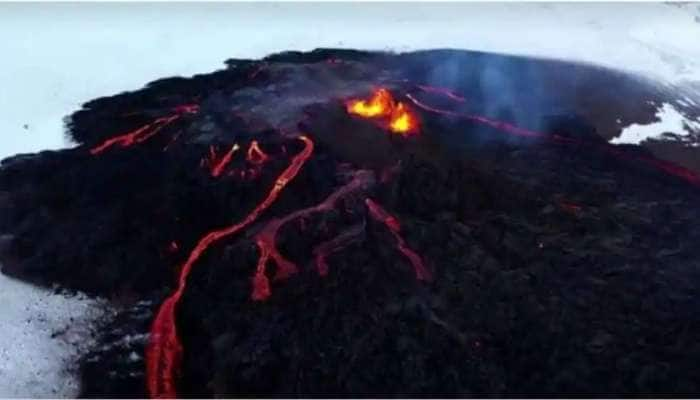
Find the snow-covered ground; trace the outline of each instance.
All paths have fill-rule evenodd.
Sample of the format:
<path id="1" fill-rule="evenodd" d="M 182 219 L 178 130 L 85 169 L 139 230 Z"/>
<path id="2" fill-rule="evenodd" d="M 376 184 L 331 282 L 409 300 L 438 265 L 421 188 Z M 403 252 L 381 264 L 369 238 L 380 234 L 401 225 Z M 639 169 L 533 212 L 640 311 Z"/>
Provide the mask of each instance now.
<path id="1" fill-rule="evenodd" d="M 68 146 L 62 132 L 62 118 L 78 108 L 86 100 L 140 87 L 149 81 L 166 76 L 180 75 L 187 76 L 220 68 L 224 59 L 260 57 L 275 51 L 294 49 L 309 50 L 318 47 L 337 47 L 403 50 L 443 47 L 461 48 L 585 61 L 641 73 L 667 82 L 700 81 L 700 4 L 686 3 L 373 3 L 356 4 L 336 3 L 306 3 L 126 4 L 94 3 L 22 4 L 0 3 L 0 51 L 4 61 L 0 73 L 0 158 L 16 153 Z"/>
<path id="2" fill-rule="evenodd" d="M 446 47 L 549 57 L 595 63 L 646 75 L 662 82 L 682 85 L 689 81 L 700 82 L 700 4 L 634 3 L 383 3 L 348 4 L 342 3 L 215 4 L 1 3 L 0 8 L 0 50 L 4 62 L 0 71 L 0 159 L 14 154 L 68 146 L 63 134 L 62 119 L 90 99 L 140 87 L 153 79 L 177 75 L 187 76 L 219 69 L 226 58 L 256 58 L 280 50 L 309 50 L 319 47 L 407 50 Z M 65 371 L 64 364 L 78 352 L 73 345 L 99 315 L 96 301 L 59 296 L 0 276 L 0 328 L 0 396 L 62 397 L 75 395 L 77 380 Z M 627 126 L 618 142 L 638 142 L 666 131 L 682 135 L 694 127 L 683 111 L 669 104 L 659 105 L 659 124 Z M 68 334 L 52 338 L 51 333 L 69 326 Z M 700 107 L 680 98 L 687 107 Z"/>
<path id="3" fill-rule="evenodd" d="M 684 142 L 691 147 L 699 147 L 700 143 L 694 139 L 698 132 L 700 134 L 700 118 L 692 119 L 684 115 L 672 105 L 668 103 L 663 103 L 658 107 L 656 115 L 657 121 L 647 124 L 640 124 L 634 123 L 624 128 L 619 136 L 612 139 L 610 142 L 616 144 L 626 143 L 629 144 L 639 144 L 648 139 L 658 139 L 665 133 L 671 133 L 677 136 L 679 140 Z"/>
<path id="4" fill-rule="evenodd" d="M 79 295 L 70 297 L 53 294 L 49 291 L 0 275 L 0 326 L 2 330 L 0 337 L 0 398 L 13 397 L 29 398 L 34 397 L 73 397 L 78 394 L 79 382 L 75 374 L 76 360 L 79 354 L 91 344 L 91 332 L 95 323 L 103 314 L 105 307 L 103 303 Z"/>

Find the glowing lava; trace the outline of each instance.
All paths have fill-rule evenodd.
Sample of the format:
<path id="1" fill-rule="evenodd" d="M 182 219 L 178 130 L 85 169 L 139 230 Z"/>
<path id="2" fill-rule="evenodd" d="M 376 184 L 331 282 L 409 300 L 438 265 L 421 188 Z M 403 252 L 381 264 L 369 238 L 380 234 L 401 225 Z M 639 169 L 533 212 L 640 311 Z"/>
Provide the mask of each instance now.
<path id="1" fill-rule="evenodd" d="M 380 205 L 369 198 L 366 198 L 365 202 L 370 212 L 370 216 L 374 219 L 384 224 L 390 231 L 393 235 L 396 241 L 397 248 L 410 262 L 413 266 L 417 279 L 421 281 L 429 281 L 433 278 L 429 270 L 425 266 L 421 257 L 407 245 L 405 241 L 400 234 L 401 228 L 400 223 L 398 219 L 383 209 Z"/>
<path id="2" fill-rule="evenodd" d="M 268 155 L 261 150 L 257 141 L 253 140 L 250 145 L 248 149 L 246 160 L 254 165 L 258 165 L 264 163 L 269 159 Z"/>
<path id="3" fill-rule="evenodd" d="M 426 92 L 433 93 L 437 93 L 445 96 L 455 101 L 460 102 L 466 102 L 465 98 L 457 94 L 449 88 L 437 87 L 425 85 L 415 85 L 420 89 Z"/>
<path id="4" fill-rule="evenodd" d="M 273 219 L 256 235 L 255 240 L 260 252 L 257 268 L 253 280 L 253 291 L 251 295 L 252 300 L 257 301 L 267 300 L 271 293 L 270 285 L 266 272 L 266 267 L 268 262 L 271 258 L 277 265 L 275 280 L 285 279 L 296 273 L 298 269 L 295 264 L 285 258 L 278 250 L 276 244 L 276 239 L 279 229 L 288 222 L 315 213 L 332 210 L 339 200 L 357 191 L 365 190 L 375 183 L 374 175 L 371 171 L 360 170 L 355 172 L 351 181 L 338 189 L 317 205 L 296 211 L 282 218 Z"/>
<path id="5" fill-rule="evenodd" d="M 210 151 L 209 158 L 208 162 L 211 170 L 211 174 L 213 177 L 217 177 L 221 175 L 225 168 L 230 162 L 234 154 L 239 148 L 238 144 L 234 144 L 229 151 L 220 158 L 217 155 L 213 146 L 210 146 L 209 151 Z"/>
<path id="6" fill-rule="evenodd" d="M 146 141 L 155 135 L 166 126 L 177 120 L 184 115 L 196 113 L 199 109 L 197 105 L 182 105 L 173 108 L 174 114 L 156 119 L 155 121 L 130 132 L 105 140 L 104 142 L 90 150 L 91 155 L 97 155 L 103 152 L 113 146 L 126 147 Z"/>
<path id="7" fill-rule="evenodd" d="M 525 129 L 506 122 L 494 120 L 478 115 L 465 114 L 448 110 L 439 109 L 428 105 L 420 101 L 410 94 L 405 95 L 416 106 L 426 111 L 447 116 L 469 120 L 488 126 L 509 134 L 518 136 L 542 139 L 553 142 L 570 145 L 587 146 L 623 159 L 637 161 L 645 163 L 669 175 L 672 175 L 684 180 L 694 186 L 700 187 L 700 175 L 686 168 L 667 161 L 657 159 L 623 152 L 614 146 L 608 143 L 602 144 L 587 142 L 579 139 L 571 138 L 555 134 L 546 134 Z"/>
<path id="8" fill-rule="evenodd" d="M 303 141 L 305 146 L 303 150 L 292 159 L 291 163 L 276 180 L 272 188 L 265 199 L 260 203 L 241 221 L 228 227 L 210 232 L 200 239 L 181 268 L 176 290 L 169 296 L 161 306 L 152 324 L 149 343 L 146 352 L 147 387 L 151 398 L 174 398 L 176 394 L 176 380 L 180 372 L 180 367 L 182 359 L 182 347 L 177 332 L 175 310 L 186 287 L 188 276 L 195 263 L 206 250 L 215 243 L 228 236 L 235 234 L 255 221 L 276 199 L 288 183 L 295 178 L 304 164 L 313 153 L 314 143 L 305 135 L 298 138 Z"/>
<path id="9" fill-rule="evenodd" d="M 368 100 L 357 99 L 351 100 L 346 103 L 346 109 L 348 113 L 358 115 L 367 118 L 371 118 L 390 115 L 394 107 L 394 100 L 388 89 L 380 88 L 373 93 L 372 97 Z"/>
<path id="10" fill-rule="evenodd" d="M 418 128 L 418 122 L 416 116 L 402 103 L 398 103 L 397 107 L 393 110 L 389 124 L 390 130 L 397 133 L 404 134 L 416 131 Z"/>
<path id="11" fill-rule="evenodd" d="M 381 118 L 385 119 L 386 126 L 392 132 L 404 135 L 417 132 L 419 126 L 418 119 L 414 112 L 401 102 L 396 102 L 390 92 L 384 88 L 380 88 L 375 91 L 369 100 L 355 99 L 346 102 L 346 109 L 348 113 L 365 118 Z"/>

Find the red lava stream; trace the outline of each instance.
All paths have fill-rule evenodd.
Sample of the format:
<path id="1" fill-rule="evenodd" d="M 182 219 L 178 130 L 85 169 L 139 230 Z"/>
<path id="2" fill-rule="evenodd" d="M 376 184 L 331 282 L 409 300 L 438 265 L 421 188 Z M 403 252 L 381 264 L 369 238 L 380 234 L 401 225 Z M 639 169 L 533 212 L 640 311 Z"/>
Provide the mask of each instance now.
<path id="1" fill-rule="evenodd" d="M 253 209 L 242 221 L 222 229 L 213 231 L 201 238 L 181 268 L 177 284 L 177 288 L 162 304 L 152 324 L 149 343 L 146 350 L 146 372 L 147 388 L 151 398 L 176 398 L 176 380 L 180 372 L 183 348 L 178 337 L 175 312 L 180 299 L 184 292 L 189 274 L 195 263 L 208 248 L 217 242 L 240 231 L 256 220 L 277 198 L 286 185 L 296 177 L 302 167 L 312 154 L 314 149 L 313 141 L 304 135 L 298 138 L 303 141 L 305 146 L 303 150 L 293 158 L 289 166 L 280 174 L 266 198 Z"/>
<path id="2" fill-rule="evenodd" d="M 691 170 L 667 161 L 655 158 L 632 154 L 624 152 L 612 145 L 606 143 L 601 145 L 559 135 L 555 134 L 546 134 L 539 132 L 531 131 L 505 122 L 493 120 L 482 116 L 477 115 L 465 114 L 453 111 L 440 109 L 425 104 L 409 93 L 405 95 L 415 106 L 426 111 L 452 117 L 470 120 L 486 125 L 490 126 L 503 132 L 514 135 L 533 138 L 539 138 L 559 143 L 594 147 L 602 151 L 622 159 L 640 161 L 666 173 L 682 179 L 694 186 L 700 187 L 700 175 Z M 431 89 L 430 92 L 437 92 L 442 93 L 441 91 Z M 425 91 L 425 87 L 417 86 Z"/>
<path id="3" fill-rule="evenodd" d="M 164 117 L 159 118 L 150 123 L 132 131 L 106 140 L 99 145 L 90 150 L 91 155 L 98 155 L 113 146 L 128 147 L 135 144 L 144 142 L 155 135 L 166 126 L 177 120 L 185 114 L 190 114 L 197 113 L 200 108 L 196 105 L 183 105 L 173 108 L 174 114 Z"/>

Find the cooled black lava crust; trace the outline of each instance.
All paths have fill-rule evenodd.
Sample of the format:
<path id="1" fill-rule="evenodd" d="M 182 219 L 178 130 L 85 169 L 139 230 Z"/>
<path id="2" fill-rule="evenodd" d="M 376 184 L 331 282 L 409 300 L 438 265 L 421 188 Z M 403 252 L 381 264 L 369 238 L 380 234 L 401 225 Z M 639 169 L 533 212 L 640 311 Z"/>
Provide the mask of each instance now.
<path id="1" fill-rule="evenodd" d="M 697 396 L 700 392 L 700 296 L 700 188 L 639 160 L 655 158 L 646 148 L 619 145 L 625 157 L 599 150 L 622 122 L 651 111 L 641 99 L 666 96 L 647 82 L 612 71 L 582 65 L 470 52 L 440 50 L 400 54 L 318 49 L 307 53 L 282 53 L 259 60 L 228 60 L 226 69 L 190 78 L 165 78 L 136 91 L 90 101 L 68 119 L 68 133 L 79 147 L 7 158 L 0 169 L 0 259 L 4 272 L 30 281 L 105 296 L 123 311 L 104 326 L 99 345 L 82 360 L 83 397 L 145 397 L 144 348 L 152 315 L 174 287 L 179 267 L 203 234 L 240 220 L 258 203 L 301 146 L 292 137 L 298 131 L 308 135 L 316 145 L 313 155 L 271 208 L 248 229 L 207 250 L 193 270 L 176 316 L 185 356 L 177 390 L 181 396 L 527 396 Z M 279 250 L 301 268 L 297 276 L 272 284 L 272 294 L 266 302 L 251 301 L 251 280 L 259 254 L 252 237 L 268 220 L 318 203 L 344 183 L 340 170 L 372 169 L 379 183 L 367 192 L 401 221 L 403 236 L 435 275 L 432 283 L 417 282 L 408 261 L 397 251 L 391 234 L 352 203 L 280 229 Z M 466 98 L 462 104 L 425 91 L 420 99 L 437 107 L 455 108 L 589 145 L 577 145 L 510 135 L 491 127 L 418 109 L 422 132 L 408 141 L 393 136 L 371 122 L 348 116 L 341 101 L 351 94 L 366 96 L 372 85 L 388 86 L 399 99 L 422 85 L 448 87 Z M 211 147 L 248 143 L 255 138 L 273 157 L 256 179 L 213 178 L 201 161 Z M 198 104 L 199 112 L 185 115 L 145 142 L 92 155 L 89 150 L 103 141 L 161 118 L 182 104 Z M 313 269 L 313 247 L 353 223 L 365 223 L 364 238 L 329 257 L 329 276 L 319 277 Z"/>

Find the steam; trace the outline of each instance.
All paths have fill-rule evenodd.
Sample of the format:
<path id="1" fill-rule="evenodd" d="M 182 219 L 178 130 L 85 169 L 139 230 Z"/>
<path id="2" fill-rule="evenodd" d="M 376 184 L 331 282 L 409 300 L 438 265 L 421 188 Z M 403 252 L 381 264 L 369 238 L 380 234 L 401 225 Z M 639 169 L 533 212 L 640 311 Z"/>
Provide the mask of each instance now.
<path id="1" fill-rule="evenodd" d="M 432 86 L 452 88 L 466 98 L 466 108 L 460 111 L 484 116 L 488 118 L 504 121 L 528 130 L 541 131 L 545 128 L 543 120 L 547 113 L 545 106 L 547 102 L 543 69 L 534 62 L 522 58 L 474 53 L 468 55 L 438 52 L 429 62 L 430 68 L 427 74 L 427 84 Z"/>

